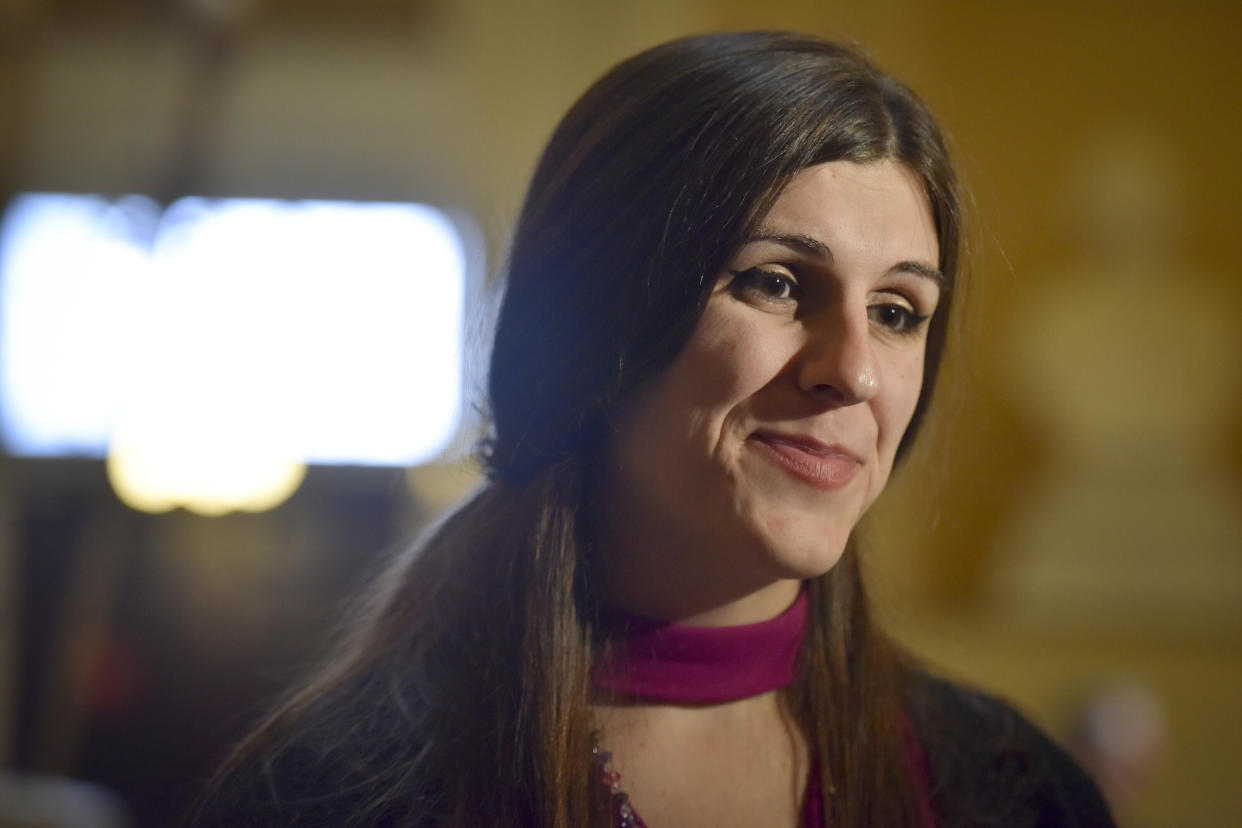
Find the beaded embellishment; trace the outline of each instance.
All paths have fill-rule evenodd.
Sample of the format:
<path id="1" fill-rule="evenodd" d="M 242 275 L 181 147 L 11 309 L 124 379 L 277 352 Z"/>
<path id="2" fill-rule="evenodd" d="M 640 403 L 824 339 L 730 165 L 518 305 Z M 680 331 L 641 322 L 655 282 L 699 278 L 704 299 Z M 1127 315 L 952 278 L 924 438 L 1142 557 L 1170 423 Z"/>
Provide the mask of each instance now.
<path id="1" fill-rule="evenodd" d="M 613 815 L 613 823 L 616 828 L 648 828 L 630 803 L 628 795 L 622 790 L 620 783 L 621 776 L 613 766 L 611 752 L 600 748 L 598 731 L 591 734 L 591 749 L 593 762 L 600 775 L 599 780 L 609 793 Z"/>

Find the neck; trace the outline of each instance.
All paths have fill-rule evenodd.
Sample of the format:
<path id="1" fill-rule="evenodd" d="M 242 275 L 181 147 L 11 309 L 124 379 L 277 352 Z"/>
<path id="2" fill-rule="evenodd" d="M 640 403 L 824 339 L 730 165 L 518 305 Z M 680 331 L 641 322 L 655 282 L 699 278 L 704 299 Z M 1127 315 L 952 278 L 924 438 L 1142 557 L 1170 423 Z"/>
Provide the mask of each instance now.
<path id="1" fill-rule="evenodd" d="M 699 627 L 726 627 L 756 623 L 774 618 L 791 607 L 801 588 L 801 581 L 792 579 L 775 581 L 755 589 L 713 589 L 711 584 L 695 584 L 695 590 L 686 589 L 684 585 L 695 582 L 692 577 L 685 579 L 670 579 L 658 588 L 652 580 L 637 588 L 633 580 L 604 579 L 609 586 L 604 592 L 604 604 L 641 617 Z"/>

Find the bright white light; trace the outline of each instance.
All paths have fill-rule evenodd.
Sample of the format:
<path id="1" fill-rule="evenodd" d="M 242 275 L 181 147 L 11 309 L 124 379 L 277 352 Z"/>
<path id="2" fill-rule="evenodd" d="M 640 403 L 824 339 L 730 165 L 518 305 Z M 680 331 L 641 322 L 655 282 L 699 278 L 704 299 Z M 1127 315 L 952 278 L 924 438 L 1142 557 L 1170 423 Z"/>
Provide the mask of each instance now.
<path id="1" fill-rule="evenodd" d="M 453 437 L 461 412 L 466 261 L 461 237 L 441 212 L 421 205 L 182 199 L 163 214 L 148 200 L 33 194 L 15 198 L 0 231 L 0 421 L 6 450 L 24 456 L 105 455 L 111 442 L 143 457 L 157 451 L 186 464 L 191 457 L 265 457 L 268 470 L 305 462 L 406 465 L 432 460 Z"/>
<path id="2" fill-rule="evenodd" d="M 142 237 L 153 229 L 159 209 L 147 199 L 131 198 L 112 203 L 94 196 L 22 195 L 15 198 L 0 229 L 0 426 L 8 452 L 20 455 L 69 455 L 102 456 L 124 392 L 122 356 L 138 322 L 130 299 L 145 276 L 147 257 Z"/>

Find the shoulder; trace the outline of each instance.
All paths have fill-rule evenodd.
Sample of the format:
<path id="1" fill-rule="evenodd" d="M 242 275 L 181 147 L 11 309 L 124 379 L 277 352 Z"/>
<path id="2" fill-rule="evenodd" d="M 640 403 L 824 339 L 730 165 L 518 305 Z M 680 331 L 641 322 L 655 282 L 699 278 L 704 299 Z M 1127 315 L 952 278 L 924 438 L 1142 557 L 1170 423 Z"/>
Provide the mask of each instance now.
<path id="1" fill-rule="evenodd" d="M 382 704 L 338 702 L 280 718 L 253 737 L 214 779 L 196 805 L 187 822 L 187 828 L 236 828 L 240 826 L 281 826 L 285 828 L 371 828 L 400 825 L 431 825 L 440 787 L 427 778 L 419 749 L 426 743 L 404 711 Z"/>
<path id="2" fill-rule="evenodd" d="M 1096 786 L 1072 758 L 1014 708 L 995 697 L 924 675 L 916 681 L 910 692 L 909 712 L 927 759 L 932 804 L 941 826 L 965 825 L 1046 828 L 1111 828 L 1115 824 Z"/>
<path id="3" fill-rule="evenodd" d="M 283 826 L 303 828 L 337 825 L 362 825 L 354 816 L 363 810 L 366 803 L 360 786 L 350 781 L 347 772 L 302 747 L 283 747 L 266 755 L 248 756 L 232 766 L 216 780 L 196 807 L 188 823 L 189 828 L 225 828 L 229 826 Z M 373 820 L 370 824 L 384 824 Z"/>

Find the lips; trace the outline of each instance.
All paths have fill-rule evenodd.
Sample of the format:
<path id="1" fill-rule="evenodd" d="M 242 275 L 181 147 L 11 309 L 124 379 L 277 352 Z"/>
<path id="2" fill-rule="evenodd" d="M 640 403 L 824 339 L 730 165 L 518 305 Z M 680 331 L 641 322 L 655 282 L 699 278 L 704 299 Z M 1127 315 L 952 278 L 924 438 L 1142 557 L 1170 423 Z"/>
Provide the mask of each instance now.
<path id="1" fill-rule="evenodd" d="M 755 432 L 749 439 L 770 459 L 795 479 L 821 490 L 834 490 L 846 486 L 854 477 L 863 463 L 855 454 L 838 445 L 828 445 L 809 437 L 769 432 Z"/>

